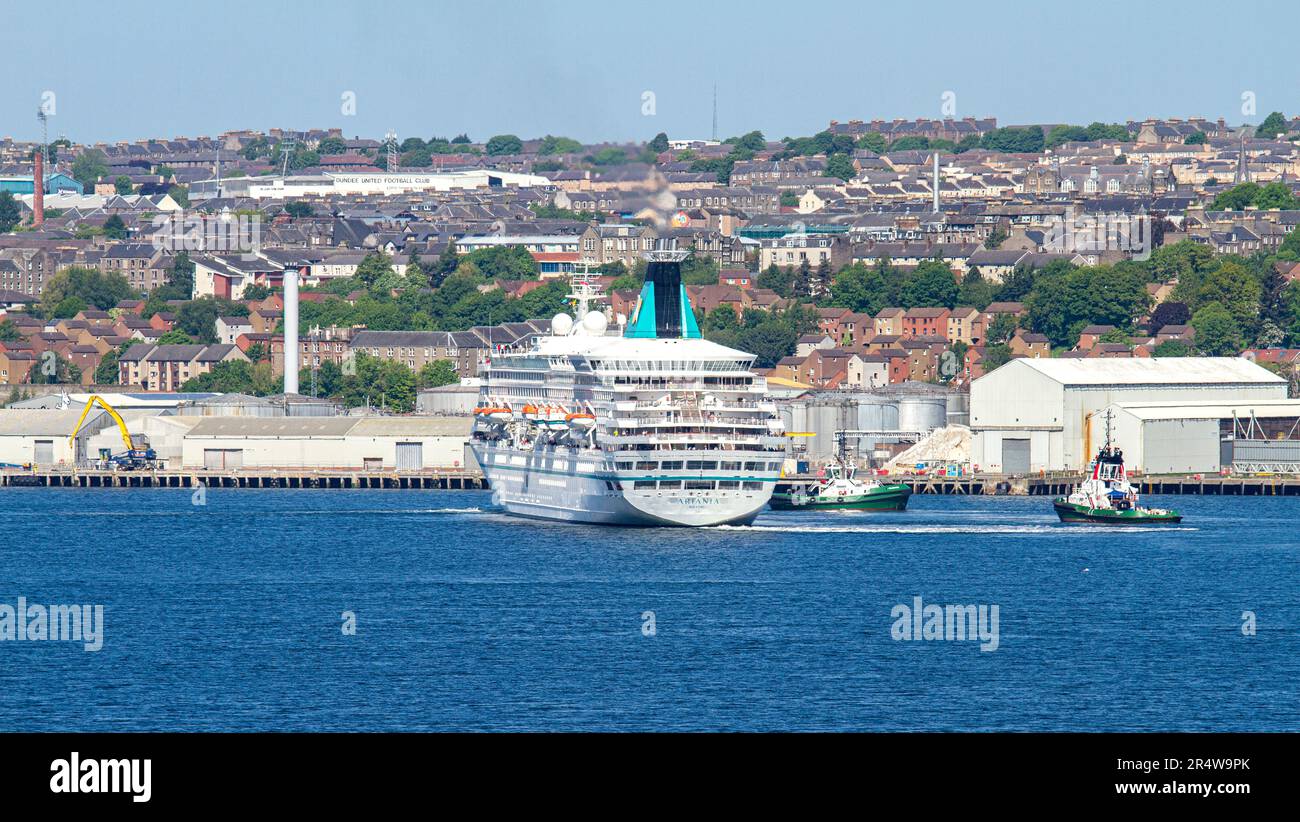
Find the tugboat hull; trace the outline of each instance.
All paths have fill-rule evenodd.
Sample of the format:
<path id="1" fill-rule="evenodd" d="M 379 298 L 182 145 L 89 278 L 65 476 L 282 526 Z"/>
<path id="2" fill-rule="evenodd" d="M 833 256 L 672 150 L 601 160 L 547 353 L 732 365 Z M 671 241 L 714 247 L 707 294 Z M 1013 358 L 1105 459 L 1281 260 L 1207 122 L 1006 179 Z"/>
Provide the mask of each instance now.
<path id="1" fill-rule="evenodd" d="M 817 496 L 804 497 L 791 491 L 774 493 L 769 503 L 773 510 L 817 509 L 846 509 L 859 510 L 904 511 L 912 492 L 906 484 L 881 485 L 867 494 L 837 496 L 823 499 Z"/>
<path id="2" fill-rule="evenodd" d="M 1062 523 L 1086 523 L 1116 525 L 1149 525 L 1176 524 L 1181 522 L 1182 516 L 1173 511 L 1158 513 L 1143 509 L 1132 509 L 1122 511 L 1090 508 L 1086 506 L 1074 504 L 1062 499 L 1056 499 L 1053 505 Z"/>

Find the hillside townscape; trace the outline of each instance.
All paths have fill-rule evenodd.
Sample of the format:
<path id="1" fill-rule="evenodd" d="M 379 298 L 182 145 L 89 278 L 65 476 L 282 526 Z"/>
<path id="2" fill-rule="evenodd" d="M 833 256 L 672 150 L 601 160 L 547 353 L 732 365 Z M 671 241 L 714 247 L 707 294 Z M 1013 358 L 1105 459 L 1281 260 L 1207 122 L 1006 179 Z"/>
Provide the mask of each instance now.
<path id="1" fill-rule="evenodd" d="M 336 129 L 248 131 L 86 146 L 67 139 L 0 142 L 0 372 L 12 402 L 40 383 L 131 386 L 150 391 L 208 391 L 271 395 L 283 390 L 282 279 L 286 269 L 301 271 L 301 386 L 349 407 L 382 400 L 389 410 L 410 411 L 418 390 L 474 378 L 494 350 L 526 343 L 567 306 L 568 276 L 576 270 L 600 273 L 613 317 L 630 315 L 645 271 L 644 253 L 660 239 L 690 251 L 682 274 L 705 337 L 751 353 L 771 380 L 814 389 L 860 389 L 910 381 L 960 387 L 1013 358 L 1246 356 L 1291 379 L 1300 358 L 1300 209 L 1300 121 L 1275 112 L 1253 127 L 1195 118 L 1120 123 L 1000 125 L 995 118 L 833 121 L 812 135 L 775 139 L 756 131 L 723 140 L 653 137 L 643 144 L 583 144 L 563 136 L 348 137 Z"/>

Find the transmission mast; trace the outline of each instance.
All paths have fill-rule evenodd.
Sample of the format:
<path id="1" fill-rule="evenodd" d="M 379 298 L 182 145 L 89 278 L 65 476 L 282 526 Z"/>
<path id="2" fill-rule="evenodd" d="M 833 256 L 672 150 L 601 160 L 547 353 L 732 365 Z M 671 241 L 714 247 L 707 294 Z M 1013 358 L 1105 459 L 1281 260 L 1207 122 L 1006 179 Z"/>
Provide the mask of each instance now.
<path id="1" fill-rule="evenodd" d="M 280 145 L 280 149 L 282 154 L 282 176 L 287 176 L 287 170 L 291 156 L 295 153 L 297 142 L 296 137 L 290 135 L 283 140 Z"/>
<path id="2" fill-rule="evenodd" d="M 43 106 L 38 109 L 37 116 L 41 125 L 42 137 L 42 144 L 41 149 L 43 157 L 43 167 L 46 174 L 51 173 L 49 149 L 48 130 L 48 118 Z"/>
<path id="3" fill-rule="evenodd" d="M 390 130 L 385 136 L 387 152 L 387 157 L 386 170 L 390 173 L 396 172 L 400 166 L 397 137 L 396 132 Z"/>

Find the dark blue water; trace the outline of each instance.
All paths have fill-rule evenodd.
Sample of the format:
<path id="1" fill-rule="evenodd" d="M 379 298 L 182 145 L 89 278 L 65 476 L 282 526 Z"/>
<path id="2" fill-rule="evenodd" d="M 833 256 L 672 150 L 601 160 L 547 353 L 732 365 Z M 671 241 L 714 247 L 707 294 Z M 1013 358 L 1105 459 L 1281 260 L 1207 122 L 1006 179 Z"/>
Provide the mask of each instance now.
<path id="1" fill-rule="evenodd" d="M 68 642 L 0 642 L 0 730 L 849 729 L 1300 730 L 1300 549 L 1293 501 L 1265 498 L 1149 498 L 1188 515 L 1180 529 L 1122 530 L 1057 525 L 1046 498 L 915 497 L 906 514 L 768 512 L 751 529 L 629 530 L 537 523 L 493 513 L 486 492 L 215 490 L 196 508 L 187 490 L 0 490 L 0 602 L 99 603 L 105 606 L 104 649 L 91 654 Z M 890 609 L 919 595 L 934 604 L 998 604 L 999 649 L 981 653 L 977 642 L 894 641 Z M 1257 614 L 1257 635 L 1242 635 L 1242 611 Z M 356 613 L 356 635 L 341 632 L 343 610 Z M 646 611 L 654 612 L 655 635 L 642 634 Z"/>

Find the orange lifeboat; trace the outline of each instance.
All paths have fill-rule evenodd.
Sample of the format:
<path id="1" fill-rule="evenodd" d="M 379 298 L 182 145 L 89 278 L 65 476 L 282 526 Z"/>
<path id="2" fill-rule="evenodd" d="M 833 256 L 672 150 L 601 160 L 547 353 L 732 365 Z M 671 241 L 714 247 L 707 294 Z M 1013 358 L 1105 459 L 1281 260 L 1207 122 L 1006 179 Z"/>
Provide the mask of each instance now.
<path id="1" fill-rule="evenodd" d="M 565 418 L 566 422 L 571 428 L 587 430 L 595 426 L 596 420 L 595 416 L 589 413 L 582 412 L 568 413 Z"/>

